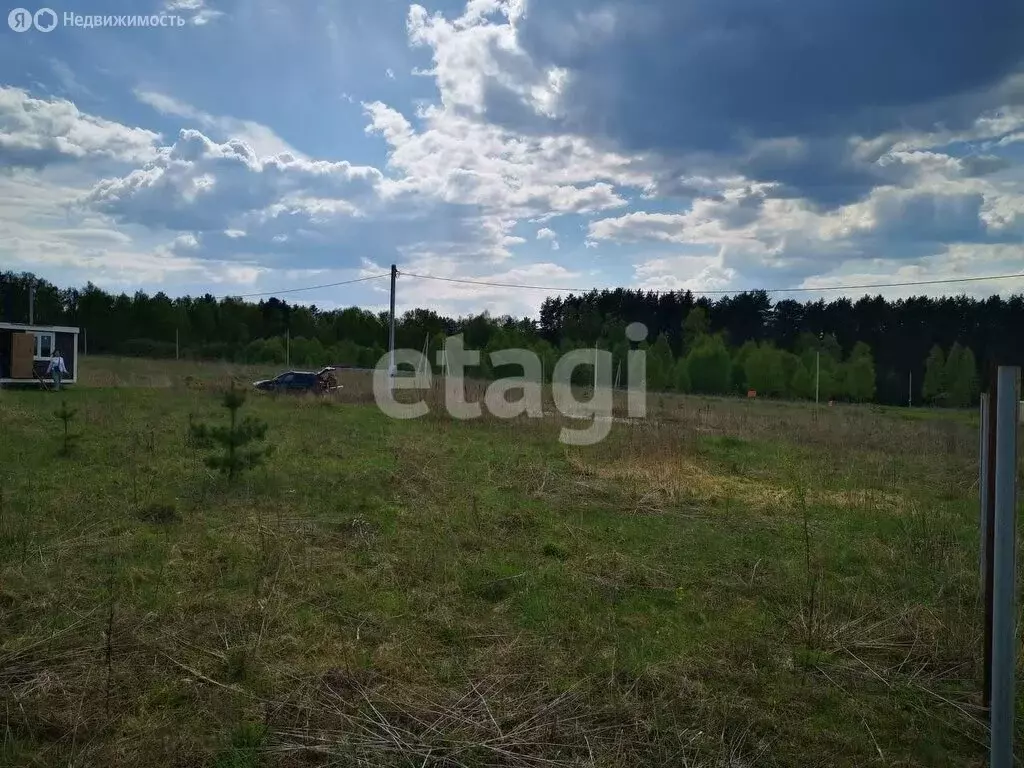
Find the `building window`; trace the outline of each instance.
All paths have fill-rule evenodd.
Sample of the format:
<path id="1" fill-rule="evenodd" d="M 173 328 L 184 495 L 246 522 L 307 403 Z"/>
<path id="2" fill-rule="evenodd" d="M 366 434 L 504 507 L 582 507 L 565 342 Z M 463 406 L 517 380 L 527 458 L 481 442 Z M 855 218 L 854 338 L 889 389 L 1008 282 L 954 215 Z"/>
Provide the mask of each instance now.
<path id="1" fill-rule="evenodd" d="M 36 342 L 35 356 L 37 360 L 47 360 L 52 357 L 55 347 L 54 343 L 55 341 L 53 333 L 37 332 L 35 335 L 35 344 Z"/>

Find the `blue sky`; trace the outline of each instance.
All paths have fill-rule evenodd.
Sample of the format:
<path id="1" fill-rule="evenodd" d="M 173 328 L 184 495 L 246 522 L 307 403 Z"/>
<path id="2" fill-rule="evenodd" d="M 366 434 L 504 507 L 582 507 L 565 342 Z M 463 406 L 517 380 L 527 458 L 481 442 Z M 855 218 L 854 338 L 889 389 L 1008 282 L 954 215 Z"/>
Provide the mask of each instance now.
<path id="1" fill-rule="evenodd" d="M 170 14 L 183 20 L 182 26 L 82 28 L 60 24 L 52 32 L 0 30 L 0 269 L 29 270 L 64 285 L 93 281 L 112 290 L 234 294 L 290 289 L 377 274 L 393 262 L 412 273 L 537 285 L 709 290 L 812 287 L 831 297 L 830 286 L 1023 272 L 1024 5 L 1008 0 L 959 1 L 719 0 L 453 0 L 416 6 L 394 0 L 158 0 L 147 6 L 121 1 L 51 4 L 58 15 Z M 447 312 L 534 313 L 545 293 L 402 279 L 399 307 L 428 306 Z M 384 281 L 291 295 L 322 306 L 386 304 Z M 942 289 L 982 295 L 1024 290 L 1024 279 L 973 283 Z"/>

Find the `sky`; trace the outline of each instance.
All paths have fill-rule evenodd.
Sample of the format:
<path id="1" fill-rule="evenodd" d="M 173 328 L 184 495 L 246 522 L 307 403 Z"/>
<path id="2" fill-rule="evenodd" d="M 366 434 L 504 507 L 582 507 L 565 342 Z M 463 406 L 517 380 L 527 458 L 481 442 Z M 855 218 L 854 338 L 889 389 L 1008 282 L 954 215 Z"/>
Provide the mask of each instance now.
<path id="1" fill-rule="evenodd" d="M 861 295 L 840 286 L 1023 273 L 1024 262 L 1024 4 L 1013 0 L 449 0 L 422 5 L 394 0 L 67 0 L 51 7 L 59 24 L 49 31 L 0 26 L 0 270 L 31 271 L 64 287 L 92 282 L 111 291 L 230 295 L 285 291 L 387 273 L 394 262 L 405 273 L 546 287 L 713 291 L 815 289 L 774 298 Z M 442 312 L 534 315 L 548 292 L 401 277 L 397 288 L 398 308 L 430 307 Z M 382 279 L 288 294 L 286 298 L 325 307 L 387 305 L 389 281 Z M 1023 278 L 871 291 L 885 295 L 1024 293 Z M 118 16 L 165 14 L 164 26 L 78 26 L 64 22 L 75 16 Z"/>

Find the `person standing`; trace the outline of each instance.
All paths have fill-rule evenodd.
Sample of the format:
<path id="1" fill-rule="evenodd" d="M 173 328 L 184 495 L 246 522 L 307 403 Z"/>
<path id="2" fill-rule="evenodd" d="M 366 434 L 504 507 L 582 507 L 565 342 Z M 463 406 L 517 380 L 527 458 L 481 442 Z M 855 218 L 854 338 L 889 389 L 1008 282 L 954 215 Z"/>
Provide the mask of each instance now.
<path id="1" fill-rule="evenodd" d="M 55 349 L 48 366 L 47 373 L 52 376 L 55 388 L 58 392 L 61 388 L 63 375 L 66 375 L 67 371 L 63 357 L 59 350 Z"/>

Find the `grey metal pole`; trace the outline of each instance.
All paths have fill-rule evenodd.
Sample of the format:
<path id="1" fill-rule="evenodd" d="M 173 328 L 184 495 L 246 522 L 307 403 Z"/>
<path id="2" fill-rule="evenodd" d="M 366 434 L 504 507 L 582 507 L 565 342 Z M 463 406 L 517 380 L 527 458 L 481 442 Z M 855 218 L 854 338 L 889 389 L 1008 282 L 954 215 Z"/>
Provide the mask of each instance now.
<path id="1" fill-rule="evenodd" d="M 987 551 L 988 529 L 989 490 L 987 480 L 989 473 L 989 393 L 982 393 L 980 397 L 980 416 L 979 477 L 980 522 L 979 526 L 980 538 L 980 589 L 984 590 L 985 577 L 988 567 Z"/>
<path id="2" fill-rule="evenodd" d="M 389 376 L 395 376 L 395 300 L 397 269 L 396 264 L 391 264 L 391 283 L 390 306 L 389 339 Z"/>
<path id="3" fill-rule="evenodd" d="M 1014 677 L 1015 673 L 1014 649 L 1015 631 L 1015 570 L 1017 445 L 1020 367 L 1000 366 L 998 370 L 998 384 L 996 451 L 995 526 L 993 572 L 992 688 L 990 768 L 1013 768 Z"/>

